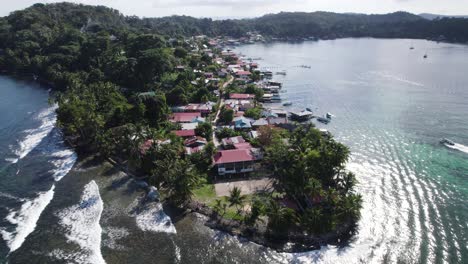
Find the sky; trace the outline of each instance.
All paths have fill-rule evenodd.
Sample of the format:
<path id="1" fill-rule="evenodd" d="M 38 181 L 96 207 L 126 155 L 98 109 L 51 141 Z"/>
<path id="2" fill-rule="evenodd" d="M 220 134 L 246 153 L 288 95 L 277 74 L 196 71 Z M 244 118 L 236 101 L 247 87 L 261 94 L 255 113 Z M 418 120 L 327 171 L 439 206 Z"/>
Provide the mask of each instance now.
<path id="1" fill-rule="evenodd" d="M 255 17 L 270 13 L 277 13 L 283 11 L 301 11 L 310 12 L 317 11 L 346 12 L 374 14 L 386 13 L 398 11 L 408 11 L 416 14 L 423 13 L 432 13 L 446 15 L 468 15 L 468 0 L 68 0 L 72 2 L 94 5 L 103 5 L 117 9 L 125 15 L 136 15 L 142 17 L 157 17 L 173 15 L 188 15 L 198 17 L 229 18 Z M 13 11 L 25 8 L 39 2 L 44 3 L 63 2 L 54 0 L 0 0 L 0 16 L 4 16 Z"/>

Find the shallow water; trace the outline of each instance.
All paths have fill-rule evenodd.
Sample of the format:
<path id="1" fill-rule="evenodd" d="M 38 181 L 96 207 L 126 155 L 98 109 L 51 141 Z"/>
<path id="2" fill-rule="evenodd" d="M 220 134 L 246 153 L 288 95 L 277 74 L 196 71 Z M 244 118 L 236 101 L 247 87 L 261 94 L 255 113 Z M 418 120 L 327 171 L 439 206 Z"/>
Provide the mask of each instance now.
<path id="1" fill-rule="evenodd" d="M 334 133 L 337 139 L 350 146 L 353 154 L 348 166 L 357 176 L 360 182 L 358 188 L 365 198 L 358 234 L 343 248 L 328 246 L 316 251 L 294 254 L 278 253 L 247 241 L 212 230 L 202 225 L 203 219 L 193 216 L 180 219 L 172 217 L 170 225 L 165 225 L 172 213 L 156 204 L 140 207 L 142 194 L 126 175 L 98 162 L 86 161 L 76 163 L 76 155 L 64 146 L 58 130 L 52 127 L 47 134 L 40 128 L 55 121 L 55 115 L 40 115 L 52 109 L 47 103 L 47 90 L 34 84 L 0 77 L 0 112 L 5 114 L 0 116 L 0 226 L 2 233 L 0 240 L 0 263 L 7 259 L 11 263 L 61 263 L 339 263 L 468 263 L 467 237 L 468 155 L 468 76 L 464 70 L 468 68 L 468 46 L 409 40 L 344 39 L 332 41 L 308 42 L 296 44 L 281 43 L 238 46 L 237 51 L 252 57 L 262 57 L 260 65 L 276 71 L 286 70 L 287 76 L 274 76 L 284 83 L 284 100 L 293 102 L 291 109 L 311 108 L 318 114 L 332 113 L 334 117 L 329 125 L 318 124 Z M 438 144 L 444 136 L 458 144 L 451 148 Z M 310 65 L 311 69 L 301 68 L 300 65 Z M 421 58 L 427 52 L 429 59 Z"/>

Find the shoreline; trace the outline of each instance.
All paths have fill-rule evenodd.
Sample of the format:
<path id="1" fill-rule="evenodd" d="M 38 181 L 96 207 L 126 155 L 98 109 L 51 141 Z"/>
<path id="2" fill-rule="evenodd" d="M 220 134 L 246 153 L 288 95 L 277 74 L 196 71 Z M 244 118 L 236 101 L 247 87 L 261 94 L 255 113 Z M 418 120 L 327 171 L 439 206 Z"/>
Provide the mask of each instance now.
<path id="1" fill-rule="evenodd" d="M 273 236 L 266 231 L 265 228 L 253 228 L 245 225 L 236 220 L 228 220 L 218 215 L 209 207 L 204 204 L 193 201 L 185 205 L 185 209 L 192 213 L 199 214 L 208 218 L 204 221 L 204 225 L 214 230 L 220 231 L 228 234 L 246 239 L 250 242 L 269 248 L 282 253 L 297 253 L 318 250 L 323 246 L 329 245 L 342 246 L 346 246 L 356 231 L 357 223 L 353 223 L 352 221 L 348 221 L 334 232 L 331 232 L 318 235 L 311 235 L 303 233 L 290 233 L 285 237 Z"/>

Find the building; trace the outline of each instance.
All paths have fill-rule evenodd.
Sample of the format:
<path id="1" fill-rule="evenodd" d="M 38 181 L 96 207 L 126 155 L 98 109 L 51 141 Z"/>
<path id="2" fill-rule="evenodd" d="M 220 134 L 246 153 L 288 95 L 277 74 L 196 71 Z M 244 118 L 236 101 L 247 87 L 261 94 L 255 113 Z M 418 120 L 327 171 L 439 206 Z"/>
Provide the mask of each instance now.
<path id="1" fill-rule="evenodd" d="M 225 149 L 230 149 L 235 148 L 235 144 L 245 143 L 246 142 L 244 138 L 241 136 L 236 136 L 238 137 L 234 137 L 226 138 L 222 139 L 222 144 Z"/>
<path id="2" fill-rule="evenodd" d="M 241 100 L 251 100 L 255 99 L 255 95 L 253 94 L 246 94 L 232 93 L 234 94 L 230 94 L 230 99 Z"/>
<path id="3" fill-rule="evenodd" d="M 199 122 L 201 117 L 202 116 L 200 112 L 191 112 L 185 113 L 174 113 L 170 116 L 169 121 L 177 123 L 188 123 Z"/>
<path id="4" fill-rule="evenodd" d="M 240 130 L 251 129 L 252 127 L 251 123 L 252 123 L 253 120 L 245 117 L 243 116 L 239 117 L 234 118 L 233 123 L 234 121 L 234 126 L 236 130 Z"/>
<path id="5" fill-rule="evenodd" d="M 235 149 L 233 150 L 223 150 L 216 153 L 214 157 L 214 165 L 217 167 L 218 175 L 235 174 L 253 172 L 254 170 L 254 163 L 256 159 L 250 149 Z"/>
<path id="6" fill-rule="evenodd" d="M 191 130 L 179 130 L 173 131 L 173 133 L 180 137 L 185 138 L 192 137 L 196 136 L 195 130 L 193 129 L 189 129 Z"/>

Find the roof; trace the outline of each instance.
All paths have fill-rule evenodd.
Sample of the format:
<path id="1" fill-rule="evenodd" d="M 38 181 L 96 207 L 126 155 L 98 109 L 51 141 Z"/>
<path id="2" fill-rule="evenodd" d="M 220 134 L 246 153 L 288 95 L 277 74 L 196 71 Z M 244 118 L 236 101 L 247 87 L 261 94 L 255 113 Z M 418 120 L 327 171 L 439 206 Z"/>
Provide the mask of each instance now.
<path id="1" fill-rule="evenodd" d="M 238 136 L 234 137 L 226 138 L 222 139 L 222 144 L 225 145 L 232 145 L 240 143 L 244 143 L 246 142 L 244 138 L 241 136 Z"/>
<path id="2" fill-rule="evenodd" d="M 237 117 L 234 119 L 234 123 L 236 128 L 251 128 L 252 126 L 251 124 L 252 120 L 243 116 L 241 117 Z"/>
<path id="3" fill-rule="evenodd" d="M 237 71 L 235 74 L 239 76 L 246 75 L 251 75 L 251 72 L 247 71 Z"/>
<path id="4" fill-rule="evenodd" d="M 193 130 L 197 128 L 198 124 L 199 123 L 190 122 L 192 123 L 182 123 L 181 126 L 182 126 L 182 130 Z"/>
<path id="5" fill-rule="evenodd" d="M 234 144 L 234 148 L 237 149 L 251 149 L 252 147 L 252 145 L 250 143 L 246 142 L 244 143 L 240 143 Z"/>
<path id="6" fill-rule="evenodd" d="M 261 126 L 268 125 L 268 121 L 266 119 L 262 118 L 261 119 L 255 120 L 252 124 L 252 126 Z"/>
<path id="7" fill-rule="evenodd" d="M 287 118 L 283 117 L 270 117 L 268 118 L 267 119 L 268 123 L 271 125 L 283 124 L 287 124 L 288 122 Z"/>
<path id="8" fill-rule="evenodd" d="M 201 113 L 199 112 L 188 112 L 186 113 L 174 113 L 170 116 L 170 120 L 174 122 L 183 122 L 188 123 L 186 122 L 191 122 L 198 117 L 201 117 Z"/>
<path id="9" fill-rule="evenodd" d="M 255 97 L 256 96 L 252 94 L 248 94 L 232 93 L 234 94 L 230 94 L 230 99 L 254 99 Z"/>
<path id="10" fill-rule="evenodd" d="M 214 157 L 214 163 L 217 164 L 233 163 L 238 162 L 250 161 L 254 161 L 255 159 L 250 150 L 246 149 L 236 149 L 234 150 L 225 150 L 217 152 Z"/>
<path id="11" fill-rule="evenodd" d="M 195 136 L 195 130 L 193 129 L 189 129 L 191 130 L 179 130 L 173 131 L 177 136 L 184 137 L 190 137 Z"/>

